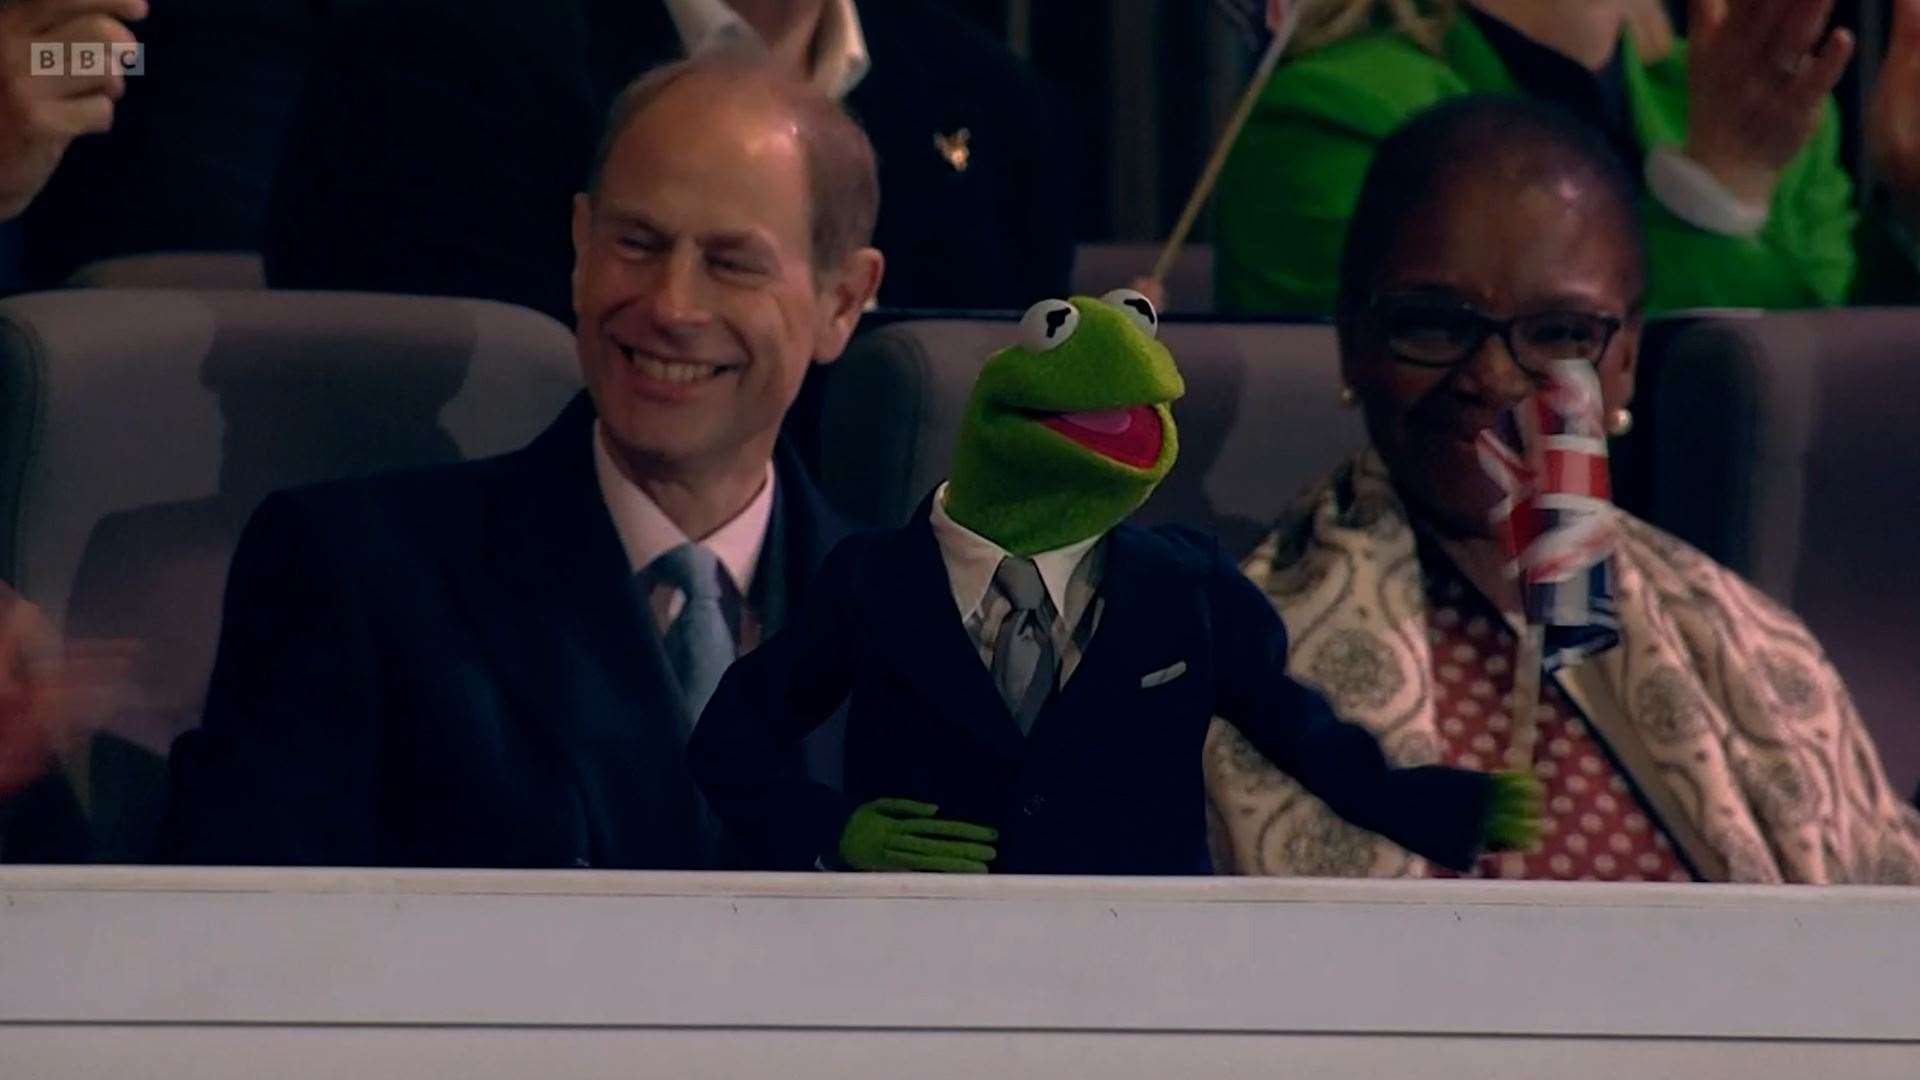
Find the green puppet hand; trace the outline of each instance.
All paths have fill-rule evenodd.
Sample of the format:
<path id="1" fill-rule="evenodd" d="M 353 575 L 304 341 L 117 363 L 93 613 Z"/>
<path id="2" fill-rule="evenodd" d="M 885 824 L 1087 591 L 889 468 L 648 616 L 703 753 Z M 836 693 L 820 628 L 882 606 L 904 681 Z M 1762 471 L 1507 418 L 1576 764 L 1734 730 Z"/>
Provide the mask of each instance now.
<path id="1" fill-rule="evenodd" d="M 1544 814 L 1544 788 L 1540 781 L 1526 771 L 1503 771 L 1492 775 L 1482 834 L 1485 847 L 1490 851 L 1522 851 L 1531 847 L 1541 837 Z"/>
<path id="2" fill-rule="evenodd" d="M 997 852 L 990 844 L 999 838 L 996 829 L 934 817 L 937 806 L 909 800 L 883 798 L 864 804 L 853 811 L 840 840 L 839 855 L 847 865 L 862 871 L 915 871 L 961 873 L 986 873 Z"/>

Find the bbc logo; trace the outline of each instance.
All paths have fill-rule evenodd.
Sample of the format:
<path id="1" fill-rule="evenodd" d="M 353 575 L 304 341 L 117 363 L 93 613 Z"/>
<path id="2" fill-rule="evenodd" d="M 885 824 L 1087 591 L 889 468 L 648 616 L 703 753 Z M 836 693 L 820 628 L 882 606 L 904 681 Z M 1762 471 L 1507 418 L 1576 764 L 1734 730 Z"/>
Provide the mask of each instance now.
<path id="1" fill-rule="evenodd" d="M 136 76 L 145 74 L 144 44 L 36 42 L 31 45 L 30 73 L 34 75 L 52 75 L 93 76 L 111 74 Z"/>

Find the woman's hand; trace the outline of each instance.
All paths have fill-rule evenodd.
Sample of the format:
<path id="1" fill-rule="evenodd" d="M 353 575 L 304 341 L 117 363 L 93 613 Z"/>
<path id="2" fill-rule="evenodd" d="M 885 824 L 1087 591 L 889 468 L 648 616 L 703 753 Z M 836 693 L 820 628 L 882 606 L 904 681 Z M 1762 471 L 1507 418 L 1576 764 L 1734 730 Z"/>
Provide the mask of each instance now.
<path id="1" fill-rule="evenodd" d="M 1875 174 L 1887 185 L 1896 211 L 1909 229 L 1920 234 L 1920 0 L 1895 0 L 1889 46 L 1866 110 L 1864 126 L 1866 145 Z"/>
<path id="2" fill-rule="evenodd" d="M 1713 174 L 1730 193 L 1750 207 L 1768 207 L 1780 174 L 1817 130 L 1823 105 L 1852 57 L 1855 39 L 1845 28 L 1824 31 L 1834 0 L 1738 0 L 1738 15 L 1729 16 L 1727 0 L 1690 0 L 1688 69 L 1689 123 L 1683 153 Z"/>

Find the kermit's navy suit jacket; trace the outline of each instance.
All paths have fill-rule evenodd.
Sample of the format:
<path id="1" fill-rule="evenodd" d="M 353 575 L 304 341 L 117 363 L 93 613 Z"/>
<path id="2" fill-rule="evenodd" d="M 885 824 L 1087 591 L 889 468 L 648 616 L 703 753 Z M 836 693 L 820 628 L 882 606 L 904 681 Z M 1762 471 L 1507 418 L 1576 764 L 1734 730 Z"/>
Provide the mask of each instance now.
<path id="1" fill-rule="evenodd" d="M 1447 866 L 1470 866 L 1480 835 L 1487 789 L 1486 775 L 1439 767 L 1391 769 L 1368 731 L 1337 719 L 1320 697 L 1288 676 L 1286 630 L 1268 601 L 1214 542 L 1188 530 L 1119 525 L 1107 537 L 1098 626 L 1077 668 L 1023 737 L 964 627 L 928 519 L 928 504 L 902 529 L 856 534 L 835 547 L 801 610 L 780 633 L 730 668 L 689 743 L 689 767 L 712 806 L 752 860 L 772 869 L 806 869 L 832 857 L 852 810 L 873 798 L 900 797 L 936 804 L 939 816 L 992 826 L 1001 832 L 994 872 L 1137 874 L 1209 873 L 1201 750 L 1212 716 L 1225 716 L 1265 755 L 1345 816 Z M 790 749 L 846 703 L 844 792 L 810 781 L 796 766 Z"/>

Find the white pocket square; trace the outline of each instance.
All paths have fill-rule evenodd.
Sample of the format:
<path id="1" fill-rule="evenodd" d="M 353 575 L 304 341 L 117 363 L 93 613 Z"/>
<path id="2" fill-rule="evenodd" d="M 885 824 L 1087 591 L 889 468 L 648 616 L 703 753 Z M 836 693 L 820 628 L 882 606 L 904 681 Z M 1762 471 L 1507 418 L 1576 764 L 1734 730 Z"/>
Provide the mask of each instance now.
<path id="1" fill-rule="evenodd" d="M 1150 689 L 1172 681 L 1185 673 L 1188 665 L 1182 660 L 1168 667 L 1148 674 L 1141 679 L 1140 684 L 1141 689 Z"/>

